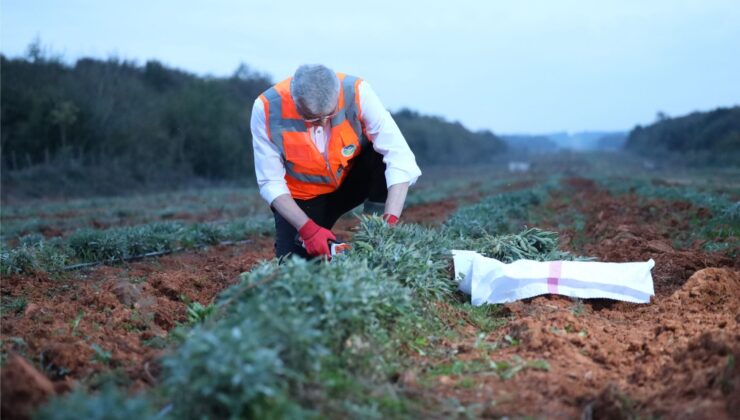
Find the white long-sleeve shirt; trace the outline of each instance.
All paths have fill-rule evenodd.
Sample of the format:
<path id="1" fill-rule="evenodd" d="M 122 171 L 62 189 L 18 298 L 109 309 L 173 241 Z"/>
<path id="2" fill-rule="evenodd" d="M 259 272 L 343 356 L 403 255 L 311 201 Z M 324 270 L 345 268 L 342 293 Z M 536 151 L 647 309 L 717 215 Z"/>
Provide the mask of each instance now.
<path id="1" fill-rule="evenodd" d="M 359 85 L 361 116 L 367 135 L 372 143 L 374 150 L 381 154 L 386 167 L 385 174 L 387 187 L 408 181 L 412 186 L 421 174 L 414 155 L 390 113 L 386 110 L 368 82 L 362 81 Z M 258 98 L 254 103 L 251 116 L 251 128 L 253 143 L 255 172 L 261 196 L 270 204 L 278 196 L 290 193 L 285 180 L 285 166 L 278 148 L 267 136 L 263 102 Z M 331 132 L 330 121 L 326 121 L 323 126 L 313 126 L 308 129 L 311 138 L 320 152 L 326 157 L 327 146 Z"/>

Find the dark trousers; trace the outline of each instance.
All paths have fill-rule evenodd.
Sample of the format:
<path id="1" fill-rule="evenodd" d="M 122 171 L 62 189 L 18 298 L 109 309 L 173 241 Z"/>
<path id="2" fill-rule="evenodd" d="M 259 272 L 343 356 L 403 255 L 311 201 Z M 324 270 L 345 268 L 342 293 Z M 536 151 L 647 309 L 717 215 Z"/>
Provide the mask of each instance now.
<path id="1" fill-rule="evenodd" d="M 298 206 L 317 224 L 327 229 L 331 229 L 339 218 L 343 215 L 366 201 L 378 203 L 384 203 L 387 197 L 387 189 L 385 177 L 385 165 L 382 160 L 382 156 L 373 149 L 369 143 L 353 161 L 353 166 L 344 181 L 336 191 L 306 200 L 295 200 Z M 296 243 L 297 230 L 272 207 L 275 220 L 276 234 L 275 251 L 278 258 L 282 257 L 290 253 L 308 259 L 310 257 L 302 246 Z"/>

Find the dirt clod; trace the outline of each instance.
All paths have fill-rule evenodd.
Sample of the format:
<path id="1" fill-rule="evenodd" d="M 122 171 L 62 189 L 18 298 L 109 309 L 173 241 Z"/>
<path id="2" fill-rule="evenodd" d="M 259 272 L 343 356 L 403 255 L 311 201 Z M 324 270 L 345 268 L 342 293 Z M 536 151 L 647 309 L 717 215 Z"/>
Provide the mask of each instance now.
<path id="1" fill-rule="evenodd" d="M 129 307 L 133 306 L 136 301 L 140 298 L 141 294 L 141 286 L 133 284 L 125 280 L 121 280 L 114 283 L 110 290 L 116 297 L 122 305 Z"/>
<path id="2" fill-rule="evenodd" d="M 55 394 L 55 389 L 51 381 L 21 356 L 13 353 L 3 367 L 1 377 L 0 386 L 2 390 L 1 415 L 3 419 L 29 419 L 33 409 Z"/>

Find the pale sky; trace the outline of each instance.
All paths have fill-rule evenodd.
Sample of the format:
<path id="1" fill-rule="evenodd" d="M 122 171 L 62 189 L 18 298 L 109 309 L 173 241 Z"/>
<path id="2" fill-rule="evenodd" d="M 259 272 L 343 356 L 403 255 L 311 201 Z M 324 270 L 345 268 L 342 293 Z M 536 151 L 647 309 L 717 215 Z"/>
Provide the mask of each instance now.
<path id="1" fill-rule="evenodd" d="M 460 122 L 472 129 L 490 129 L 498 133 L 538 133 L 563 130 L 624 130 L 653 121 L 658 110 L 675 117 L 692 111 L 740 104 L 740 0 L 606 0 L 410 1 L 247 1 L 137 0 L 115 1 L 85 0 L 1 0 L 0 50 L 8 57 L 20 56 L 35 37 L 70 62 L 84 56 L 103 58 L 113 55 L 142 63 L 151 59 L 199 74 L 230 75 L 241 61 L 278 81 L 290 75 L 300 63 L 319 63 L 369 80 L 389 110 L 405 107 Z"/>

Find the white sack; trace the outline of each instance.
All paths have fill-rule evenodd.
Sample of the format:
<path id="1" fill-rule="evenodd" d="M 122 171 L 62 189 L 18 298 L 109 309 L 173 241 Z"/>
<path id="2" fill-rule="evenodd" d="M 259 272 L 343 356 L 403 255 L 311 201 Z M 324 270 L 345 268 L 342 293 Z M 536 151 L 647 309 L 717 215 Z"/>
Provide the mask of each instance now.
<path id="1" fill-rule="evenodd" d="M 487 303 L 504 303 L 544 294 L 557 294 L 580 298 L 605 298 L 636 303 L 648 303 L 654 292 L 651 270 L 655 263 L 651 258 L 648 262 L 616 263 L 564 261 L 541 262 L 529 260 L 520 260 L 507 264 L 492 258 L 487 258 L 473 251 L 453 250 L 455 275 L 462 278 L 459 289 L 465 293 L 471 295 L 471 303 L 477 306 Z"/>

